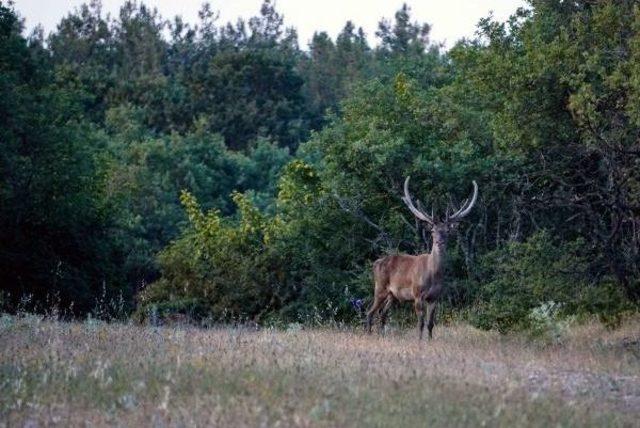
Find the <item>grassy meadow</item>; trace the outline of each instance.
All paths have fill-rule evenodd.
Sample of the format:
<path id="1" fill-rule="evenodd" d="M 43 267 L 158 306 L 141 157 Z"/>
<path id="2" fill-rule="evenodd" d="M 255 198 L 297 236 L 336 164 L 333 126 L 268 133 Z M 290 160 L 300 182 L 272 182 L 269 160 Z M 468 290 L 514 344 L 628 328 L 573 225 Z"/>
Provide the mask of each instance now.
<path id="1" fill-rule="evenodd" d="M 363 334 L 359 329 L 301 329 L 277 330 L 222 327 L 204 330 L 186 326 L 152 327 L 92 321 L 65 323 L 34 316 L 13 317 L 5 315 L 0 318 L 0 426 L 471 426 L 637 426 L 640 409 L 640 318 L 629 319 L 618 329 L 611 332 L 596 322 L 569 328 L 553 341 L 531 341 L 521 337 L 482 332 L 461 323 L 436 327 L 434 340 L 418 343 L 413 330 L 391 330 L 384 336 Z"/>

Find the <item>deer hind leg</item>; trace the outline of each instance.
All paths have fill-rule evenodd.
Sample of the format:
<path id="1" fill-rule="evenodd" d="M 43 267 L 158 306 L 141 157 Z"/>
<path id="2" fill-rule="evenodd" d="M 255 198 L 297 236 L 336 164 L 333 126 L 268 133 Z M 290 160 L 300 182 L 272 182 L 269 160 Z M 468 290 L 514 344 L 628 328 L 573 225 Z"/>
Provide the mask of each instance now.
<path id="1" fill-rule="evenodd" d="M 392 294 L 389 294 L 386 299 L 384 305 L 380 311 L 380 333 L 384 335 L 384 331 L 387 319 L 387 315 L 389 310 L 392 306 L 394 301 L 394 298 Z"/>
<path id="2" fill-rule="evenodd" d="M 386 296 L 378 293 L 375 293 L 374 297 L 374 301 L 367 313 L 366 321 L 365 326 L 365 332 L 371 333 L 374 314 L 380 309 L 385 301 Z"/>
<path id="3" fill-rule="evenodd" d="M 422 340 L 423 334 L 425 317 L 424 310 L 424 304 L 422 299 L 420 298 L 419 298 L 415 300 L 414 308 L 415 307 L 416 314 L 418 318 L 418 326 L 419 340 Z"/>
<path id="4" fill-rule="evenodd" d="M 428 305 L 428 325 L 427 323 L 428 333 L 429 339 L 432 339 L 432 331 L 435 324 L 436 308 L 436 302 L 429 302 Z"/>

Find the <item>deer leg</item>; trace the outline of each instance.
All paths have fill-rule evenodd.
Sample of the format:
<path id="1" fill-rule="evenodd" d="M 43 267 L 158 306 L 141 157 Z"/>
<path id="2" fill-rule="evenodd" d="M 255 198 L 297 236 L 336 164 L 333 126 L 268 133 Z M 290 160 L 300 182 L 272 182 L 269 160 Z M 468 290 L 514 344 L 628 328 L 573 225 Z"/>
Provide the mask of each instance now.
<path id="1" fill-rule="evenodd" d="M 419 298 L 415 300 L 415 305 L 414 303 L 416 314 L 418 317 L 418 326 L 419 338 L 421 341 L 423 334 L 425 317 L 424 312 L 424 306 L 423 302 L 421 298 Z"/>
<path id="2" fill-rule="evenodd" d="M 436 308 L 436 302 L 429 302 L 428 305 L 428 325 L 427 323 L 428 333 L 429 339 L 432 339 L 432 331 L 435 324 Z"/>
<path id="3" fill-rule="evenodd" d="M 387 319 L 387 314 L 393 303 L 393 297 L 390 293 L 386 298 L 384 306 L 380 311 L 380 333 L 384 335 L 384 331 Z"/>
<path id="4" fill-rule="evenodd" d="M 374 301 L 372 305 L 368 311 L 365 326 L 365 332 L 371 333 L 374 314 L 379 310 L 385 300 L 386 296 L 374 295 Z"/>

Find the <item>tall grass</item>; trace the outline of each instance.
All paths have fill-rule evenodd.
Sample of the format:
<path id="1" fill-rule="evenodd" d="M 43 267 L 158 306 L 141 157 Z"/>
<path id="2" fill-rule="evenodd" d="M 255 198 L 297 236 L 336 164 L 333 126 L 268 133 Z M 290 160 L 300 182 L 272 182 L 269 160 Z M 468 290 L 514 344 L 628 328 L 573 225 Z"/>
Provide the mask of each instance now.
<path id="1" fill-rule="evenodd" d="M 594 323 L 568 328 L 560 340 L 532 342 L 520 337 L 481 332 L 463 324 L 438 327 L 434 341 L 418 343 L 414 331 L 393 331 L 384 337 L 363 335 L 360 331 L 329 329 L 254 330 L 238 328 L 145 327 L 121 324 L 108 324 L 93 320 L 83 323 L 62 323 L 34 316 L 0 317 L 0 426 L 49 425 L 279 426 L 634 426 L 640 412 L 640 319 L 630 319 L 613 333 Z"/>

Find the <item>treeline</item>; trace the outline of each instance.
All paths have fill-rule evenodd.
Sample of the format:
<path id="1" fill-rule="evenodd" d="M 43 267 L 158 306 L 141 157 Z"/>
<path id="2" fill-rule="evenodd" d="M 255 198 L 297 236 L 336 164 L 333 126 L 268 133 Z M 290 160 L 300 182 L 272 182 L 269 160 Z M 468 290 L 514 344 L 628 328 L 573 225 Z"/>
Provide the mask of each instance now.
<path id="1" fill-rule="evenodd" d="M 409 216 L 399 197 L 404 176 L 409 175 L 422 200 L 442 211 L 452 199 L 466 197 L 472 178 L 480 184 L 480 200 L 450 246 L 445 304 L 481 327 L 505 330 L 527 326 L 541 309 L 555 316 L 597 314 L 611 323 L 640 302 L 640 176 L 640 11 L 634 1 L 532 1 L 505 23 L 483 18 L 475 40 L 463 40 L 447 53 L 429 40 L 429 25 L 414 22 L 406 5 L 378 26 L 376 47 L 370 46 L 362 30 L 349 21 L 334 41 L 325 33 L 315 33 L 307 51 L 301 49 L 294 29 L 284 27 L 282 18 L 268 0 L 255 18 L 223 25 L 209 5 L 203 6 L 196 26 L 177 19 L 168 22 L 142 3 L 126 2 L 115 20 L 104 17 L 96 0 L 70 13 L 46 39 L 40 30 L 25 38 L 19 16 L 10 4 L 0 6 L 0 279 L 4 309 L 45 310 L 53 304 L 76 316 L 90 312 L 111 316 L 164 317 L 178 312 L 197 320 L 316 321 L 357 319 L 359 300 L 371 297 L 370 263 L 382 254 L 398 251 L 415 252 L 429 248 L 421 226 Z"/>

